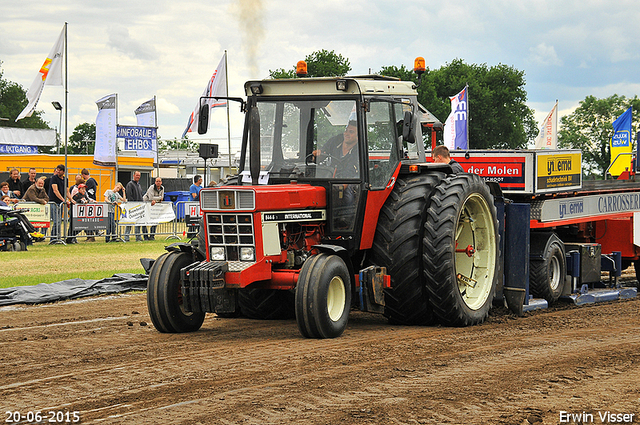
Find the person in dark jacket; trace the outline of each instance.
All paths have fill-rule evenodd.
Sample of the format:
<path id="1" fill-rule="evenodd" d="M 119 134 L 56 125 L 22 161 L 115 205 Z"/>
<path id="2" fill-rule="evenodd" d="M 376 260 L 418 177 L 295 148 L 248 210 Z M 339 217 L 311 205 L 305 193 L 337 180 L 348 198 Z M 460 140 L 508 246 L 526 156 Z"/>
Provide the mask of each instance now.
<path id="1" fill-rule="evenodd" d="M 443 145 L 439 145 L 434 148 L 432 152 L 432 156 L 434 163 L 445 163 L 450 165 L 452 169 L 453 173 L 463 173 L 465 172 L 462 166 L 456 161 L 450 158 L 449 149 Z"/>
<path id="2" fill-rule="evenodd" d="M 19 200 L 24 194 L 23 187 L 22 183 L 20 179 L 20 171 L 16 168 L 10 169 L 10 178 L 6 181 L 9 185 L 9 190 L 14 193 L 14 194 Z"/>

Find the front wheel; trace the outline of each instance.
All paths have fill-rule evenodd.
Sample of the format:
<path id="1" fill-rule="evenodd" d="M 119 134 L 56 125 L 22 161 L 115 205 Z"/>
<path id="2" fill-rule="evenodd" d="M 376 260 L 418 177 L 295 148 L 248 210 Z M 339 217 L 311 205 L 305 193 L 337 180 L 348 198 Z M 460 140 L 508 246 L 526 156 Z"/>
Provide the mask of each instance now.
<path id="1" fill-rule="evenodd" d="M 201 326 L 205 317 L 205 313 L 195 313 L 185 311 L 183 302 L 180 279 L 180 270 L 194 262 L 192 256 L 184 252 L 170 252 L 162 255 L 154 262 L 149 274 L 147 292 L 147 304 L 151 320 L 157 330 L 164 333 L 180 333 L 197 331 Z"/>
<path id="2" fill-rule="evenodd" d="M 351 281 L 347 266 L 341 258 L 335 255 L 320 254 L 311 257 L 304 263 L 300 272 L 295 292 L 295 311 L 297 324 L 302 335 L 308 338 L 334 338 L 340 336 L 344 331 L 347 325 L 351 301 Z"/>
<path id="3" fill-rule="evenodd" d="M 467 326 L 480 323 L 486 319 L 493 300 L 498 275 L 497 270 L 499 254 L 499 238 L 496 209 L 493 198 L 487 185 L 476 174 L 461 174 L 444 178 L 432 194 L 424 227 L 423 254 L 426 287 L 433 312 L 443 324 L 454 326 Z"/>

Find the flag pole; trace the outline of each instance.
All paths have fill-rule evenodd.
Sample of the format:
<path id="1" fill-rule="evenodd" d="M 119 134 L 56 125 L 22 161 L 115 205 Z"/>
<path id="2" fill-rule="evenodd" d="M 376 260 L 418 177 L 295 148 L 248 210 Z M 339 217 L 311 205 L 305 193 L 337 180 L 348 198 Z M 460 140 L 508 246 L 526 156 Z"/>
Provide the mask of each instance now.
<path id="1" fill-rule="evenodd" d="M 67 218 L 68 214 L 66 206 L 68 187 L 68 177 L 69 173 L 68 166 L 68 92 L 68 22 L 65 22 L 64 31 L 64 45 L 65 53 L 64 51 L 65 67 L 65 101 L 64 99 L 65 107 L 65 131 L 64 129 L 65 139 L 64 143 L 65 149 L 65 186 L 61 194 L 64 200 L 63 203 L 64 218 L 63 235 L 61 239 L 64 245 L 67 234 Z M 68 207 L 72 208 L 71 203 Z"/>
<path id="2" fill-rule="evenodd" d="M 466 126 L 466 130 L 467 150 L 471 148 L 470 144 L 469 135 L 469 124 L 470 122 L 469 117 L 469 113 L 470 109 L 469 104 L 470 99 L 469 96 L 469 89 L 468 82 L 465 87 L 466 91 L 467 107 L 466 105 L 467 112 L 466 116 L 467 114 L 466 121 L 467 121 Z"/>
<path id="3" fill-rule="evenodd" d="M 115 146 L 115 181 L 113 184 L 115 187 L 115 182 L 119 181 L 118 180 L 119 165 L 118 162 L 118 139 L 116 135 Z M 118 123 L 118 95 L 119 94 L 115 93 L 115 111 L 116 127 L 116 131 L 117 133 Z"/>
<path id="4" fill-rule="evenodd" d="M 230 111 L 229 102 L 227 99 L 226 103 L 227 117 L 228 142 L 229 156 L 229 175 L 231 175 L 232 157 L 231 145 L 230 136 Z M 226 91 L 226 95 L 229 96 L 228 87 L 228 67 L 227 54 L 227 50 L 225 50 L 225 77 Z M 223 178 L 227 176 L 219 176 Z"/>
<path id="5" fill-rule="evenodd" d="M 156 96 L 155 94 L 153 98 L 154 100 L 154 125 L 156 128 L 156 173 L 158 177 L 159 175 L 159 149 L 157 135 L 158 128 L 157 113 L 157 105 Z"/>

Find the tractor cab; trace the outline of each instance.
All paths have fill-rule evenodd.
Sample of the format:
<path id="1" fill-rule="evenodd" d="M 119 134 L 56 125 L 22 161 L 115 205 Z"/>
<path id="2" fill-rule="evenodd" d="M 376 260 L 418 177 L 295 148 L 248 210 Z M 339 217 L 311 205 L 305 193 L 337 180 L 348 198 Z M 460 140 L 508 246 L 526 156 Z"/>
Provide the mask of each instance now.
<path id="1" fill-rule="evenodd" d="M 419 113 L 415 89 L 412 83 L 379 76 L 369 76 L 356 78 L 327 78 L 249 81 L 244 86 L 247 95 L 245 133 L 243 140 L 239 181 L 241 185 L 257 185 L 302 184 L 325 187 L 326 192 L 327 218 L 325 236 L 351 251 L 360 248 L 363 231 L 373 232 L 375 228 L 367 229 L 367 204 L 373 201 L 377 206 L 372 209 L 377 212 L 395 181 L 401 160 L 424 162 L 425 156 L 418 119 L 414 119 Z"/>

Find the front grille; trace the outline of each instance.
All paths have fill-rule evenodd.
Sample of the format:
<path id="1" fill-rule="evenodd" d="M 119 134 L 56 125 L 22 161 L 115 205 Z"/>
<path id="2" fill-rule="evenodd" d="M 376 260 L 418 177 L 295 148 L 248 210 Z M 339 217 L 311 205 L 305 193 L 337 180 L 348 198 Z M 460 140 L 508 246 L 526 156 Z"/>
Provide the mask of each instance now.
<path id="1" fill-rule="evenodd" d="M 225 261 L 240 261 L 240 249 L 244 247 L 249 247 L 253 248 L 255 254 L 255 241 L 253 229 L 253 218 L 252 214 L 216 213 L 206 213 L 208 231 L 209 247 L 224 247 L 225 255 Z"/>
<path id="2" fill-rule="evenodd" d="M 250 211 L 255 209 L 255 192 L 252 190 L 235 190 L 224 188 L 220 188 L 215 190 L 203 190 L 200 195 L 202 210 L 243 210 Z"/>

